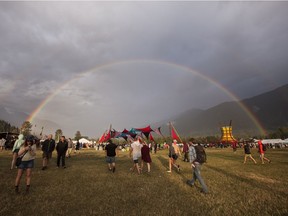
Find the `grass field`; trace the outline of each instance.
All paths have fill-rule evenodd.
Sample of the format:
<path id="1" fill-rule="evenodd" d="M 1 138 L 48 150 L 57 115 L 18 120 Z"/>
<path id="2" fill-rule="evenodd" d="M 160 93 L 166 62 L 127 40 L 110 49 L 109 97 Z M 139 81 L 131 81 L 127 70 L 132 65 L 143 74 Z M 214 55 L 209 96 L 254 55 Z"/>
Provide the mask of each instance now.
<path id="1" fill-rule="evenodd" d="M 21 179 L 20 195 L 14 194 L 14 183 L 17 170 L 10 170 L 11 152 L 7 151 L 0 152 L 0 177 L 1 181 L 0 194 L 0 215 L 182 215 L 288 215 L 288 149 L 277 150 L 273 149 L 267 151 L 267 157 L 273 160 L 271 164 L 260 164 L 259 158 L 255 148 L 252 153 L 259 164 L 255 165 L 251 162 L 243 165 L 243 150 L 239 148 L 235 154 L 229 149 L 207 149 L 208 162 L 202 168 L 202 175 L 210 191 L 207 195 L 200 193 L 199 184 L 192 188 L 185 184 L 186 180 L 191 178 L 190 164 L 179 160 L 182 169 L 180 173 L 174 172 L 166 173 L 168 167 L 167 150 L 161 150 L 156 155 L 152 154 L 151 174 L 145 173 L 138 175 L 129 171 L 132 164 L 127 152 L 121 152 L 117 160 L 116 173 L 109 172 L 106 165 L 104 152 L 92 150 L 83 150 L 78 154 L 66 160 L 68 169 L 57 169 L 55 163 L 56 159 L 54 154 L 48 170 L 41 171 L 41 152 L 37 151 L 37 157 L 33 171 L 30 195 L 25 195 L 25 176 Z"/>

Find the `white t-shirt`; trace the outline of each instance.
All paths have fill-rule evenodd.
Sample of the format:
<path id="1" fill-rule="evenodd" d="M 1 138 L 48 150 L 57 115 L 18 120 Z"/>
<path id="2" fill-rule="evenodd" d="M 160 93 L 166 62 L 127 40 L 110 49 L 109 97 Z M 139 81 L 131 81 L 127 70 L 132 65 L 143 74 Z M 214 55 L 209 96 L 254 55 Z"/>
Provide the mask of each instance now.
<path id="1" fill-rule="evenodd" d="M 137 160 L 137 159 L 141 158 L 141 149 L 143 145 L 142 144 L 141 145 L 139 141 L 136 141 L 131 144 L 131 148 L 133 149 L 132 154 L 133 160 Z"/>

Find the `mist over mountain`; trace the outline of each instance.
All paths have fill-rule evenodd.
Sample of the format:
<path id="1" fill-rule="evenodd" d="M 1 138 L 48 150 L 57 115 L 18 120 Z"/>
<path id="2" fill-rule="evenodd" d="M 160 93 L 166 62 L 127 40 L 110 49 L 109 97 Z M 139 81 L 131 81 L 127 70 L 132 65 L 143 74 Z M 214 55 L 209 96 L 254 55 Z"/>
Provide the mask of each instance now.
<path id="1" fill-rule="evenodd" d="M 7 107 L 1 107 L 0 105 L 0 119 L 9 122 L 10 124 L 20 128 L 23 122 L 27 119 L 29 115 L 26 113 L 22 112 L 15 108 Z M 38 136 L 41 132 L 43 126 L 43 134 L 50 134 L 50 133 L 54 134 L 57 129 L 61 128 L 62 127 L 58 124 L 52 121 L 40 119 L 38 118 L 34 118 L 32 124 L 32 133 Z"/>
<path id="2" fill-rule="evenodd" d="M 232 120 L 233 134 L 237 136 L 251 136 L 260 135 L 261 132 L 259 128 L 255 123 L 256 118 L 258 121 L 267 132 L 275 130 L 280 127 L 288 126 L 288 84 L 271 91 L 267 92 L 251 98 L 245 99 L 240 102 L 250 110 L 254 117 L 254 121 L 241 106 L 240 106 L 238 102 L 226 102 L 210 108 L 206 110 L 192 109 L 185 112 L 177 116 L 155 124 L 153 124 L 153 127 L 161 126 L 163 133 L 168 134 L 167 122 L 171 121 L 181 136 L 196 136 L 221 135 L 220 130 L 221 126 L 229 125 L 230 120 Z"/>
<path id="3" fill-rule="evenodd" d="M 168 123 L 172 122 L 181 136 L 196 136 L 221 135 L 220 131 L 220 127 L 230 124 L 229 123 L 232 119 L 233 132 L 234 136 L 253 136 L 260 135 L 261 132 L 258 125 L 255 124 L 255 119 L 258 119 L 258 121 L 267 132 L 272 131 L 284 126 L 288 126 L 288 84 L 271 91 L 267 92 L 251 98 L 245 99 L 239 102 L 226 102 L 210 108 L 206 110 L 197 109 L 193 108 L 181 114 L 159 122 L 151 124 L 152 128 L 161 127 L 163 134 L 167 135 L 169 134 Z M 16 108 L 0 107 L 0 119 L 4 120 L 18 127 L 27 119 L 28 114 L 20 111 Z M 33 125 L 32 130 L 36 135 L 40 134 L 43 126 L 43 134 L 53 133 L 54 134 L 57 129 L 61 129 L 60 123 L 36 118 L 32 122 Z M 239 104 L 241 103 L 250 110 L 254 117 L 254 121 Z"/>

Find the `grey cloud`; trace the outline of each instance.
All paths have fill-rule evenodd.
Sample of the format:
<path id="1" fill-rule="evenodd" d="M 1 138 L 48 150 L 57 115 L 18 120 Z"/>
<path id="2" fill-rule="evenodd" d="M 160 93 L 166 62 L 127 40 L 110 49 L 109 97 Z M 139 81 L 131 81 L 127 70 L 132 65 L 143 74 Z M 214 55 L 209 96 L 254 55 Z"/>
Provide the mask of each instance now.
<path id="1" fill-rule="evenodd" d="M 119 128 L 123 125 L 144 124 L 149 121 L 160 120 L 193 107 L 206 108 L 231 99 L 228 95 L 212 83 L 178 67 L 161 63 L 139 63 L 114 64 L 118 62 L 134 59 L 146 59 L 174 63 L 190 68 L 218 82 L 240 98 L 249 97 L 272 89 L 287 82 L 288 29 L 287 18 L 288 2 L 0 2 L 0 29 L 1 33 L 0 48 L 0 77 L 2 82 L 0 98 L 2 104 L 12 106 L 20 105 L 25 112 L 30 112 L 51 93 L 66 84 L 50 103 L 39 113 L 39 117 L 50 119 L 54 121 L 61 120 L 67 131 L 78 130 L 73 126 L 73 121 L 88 131 L 89 135 L 93 133 L 89 125 L 94 124 L 96 132 L 113 121 Z M 92 68 L 111 63 L 112 65 L 93 71 Z M 63 110 L 54 107 L 58 102 Z M 78 113 L 75 118 L 68 117 Z M 136 115 L 141 112 L 141 116 Z"/>

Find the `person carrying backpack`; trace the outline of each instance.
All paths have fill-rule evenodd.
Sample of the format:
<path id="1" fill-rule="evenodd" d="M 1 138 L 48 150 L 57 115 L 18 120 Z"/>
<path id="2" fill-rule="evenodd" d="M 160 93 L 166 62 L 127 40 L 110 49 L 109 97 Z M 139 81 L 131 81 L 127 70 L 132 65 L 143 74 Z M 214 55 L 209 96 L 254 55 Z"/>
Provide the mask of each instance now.
<path id="1" fill-rule="evenodd" d="M 197 179 L 201 185 L 202 187 L 201 193 L 202 192 L 206 194 L 208 193 L 208 189 L 202 177 L 200 172 L 202 164 L 206 162 L 206 154 L 204 148 L 199 144 L 194 146 L 192 142 L 189 142 L 189 158 L 191 165 L 191 167 L 193 171 L 193 175 L 191 180 L 187 180 L 187 182 L 186 183 L 192 187 Z"/>
<path id="2" fill-rule="evenodd" d="M 261 138 L 258 142 L 258 151 L 260 155 L 260 157 L 262 164 L 264 164 L 264 160 L 268 161 L 268 163 L 271 163 L 271 160 L 265 157 L 266 146 L 264 145 L 263 144 Z"/>

